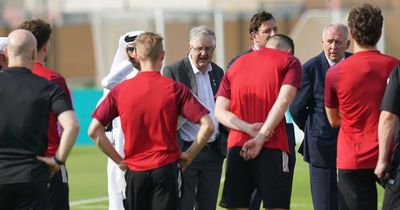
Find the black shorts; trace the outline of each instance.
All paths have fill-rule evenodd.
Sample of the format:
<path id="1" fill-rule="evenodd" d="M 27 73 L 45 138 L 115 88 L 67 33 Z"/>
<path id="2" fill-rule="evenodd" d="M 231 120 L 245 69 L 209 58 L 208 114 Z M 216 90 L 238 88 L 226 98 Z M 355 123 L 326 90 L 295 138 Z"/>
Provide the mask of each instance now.
<path id="1" fill-rule="evenodd" d="M 288 154 L 280 150 L 263 148 L 258 156 L 254 159 L 247 161 L 240 156 L 241 147 L 233 147 L 228 152 L 226 170 L 225 180 L 222 197 L 219 205 L 224 208 L 248 208 L 253 191 L 257 189 L 263 199 L 263 208 L 278 208 L 289 209 L 290 205 L 292 179 L 290 177 L 288 162 Z"/>
<path id="2" fill-rule="evenodd" d="M 389 210 L 400 209 L 400 165 L 398 165 L 395 169 L 391 171 L 389 178 L 386 185 L 385 186 L 385 191 L 383 205 L 382 210 Z"/>
<path id="3" fill-rule="evenodd" d="M 48 192 L 47 183 L 43 182 L 36 182 L 32 183 L 8 184 L 0 185 L 0 210 L 25 210 L 29 209 L 34 210 L 39 210 L 48 209 L 49 205 L 48 201 L 49 199 Z"/>
<path id="4" fill-rule="evenodd" d="M 134 171 L 128 170 L 125 175 L 126 185 L 126 192 L 127 210 L 158 210 L 162 209 L 169 210 L 173 210 L 178 209 L 179 184 L 179 171 L 177 163 L 175 162 L 157 169 L 146 171 Z"/>
<path id="5" fill-rule="evenodd" d="M 48 210 L 68 210 L 70 209 L 69 202 L 69 196 L 68 177 L 67 172 L 65 166 L 62 166 L 60 170 L 56 173 L 54 175 L 50 180 L 49 185 L 50 200 L 49 201 L 50 205 L 50 209 Z"/>
<path id="6" fill-rule="evenodd" d="M 341 210 L 377 210 L 377 191 L 376 186 L 377 178 L 374 173 L 374 169 L 364 169 L 348 170 L 344 170 L 338 169 L 338 191 L 339 205 Z"/>

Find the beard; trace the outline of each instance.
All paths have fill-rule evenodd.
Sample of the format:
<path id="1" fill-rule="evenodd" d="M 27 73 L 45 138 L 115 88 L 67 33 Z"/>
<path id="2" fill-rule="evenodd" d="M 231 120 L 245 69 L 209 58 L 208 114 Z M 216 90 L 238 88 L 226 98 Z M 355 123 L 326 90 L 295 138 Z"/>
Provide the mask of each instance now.
<path id="1" fill-rule="evenodd" d="M 132 63 L 133 67 L 139 70 L 140 71 L 141 70 L 140 63 L 135 59 L 134 58 L 130 58 L 130 62 Z"/>

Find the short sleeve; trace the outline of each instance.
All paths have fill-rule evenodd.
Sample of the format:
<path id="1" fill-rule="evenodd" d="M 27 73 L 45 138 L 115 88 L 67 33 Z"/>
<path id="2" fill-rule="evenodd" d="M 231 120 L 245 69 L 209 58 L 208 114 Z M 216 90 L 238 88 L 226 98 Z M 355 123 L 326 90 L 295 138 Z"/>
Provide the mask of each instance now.
<path id="1" fill-rule="evenodd" d="M 389 77 L 388 82 L 382 102 L 381 107 L 381 109 L 392 113 L 395 114 L 400 117 L 400 65 L 399 65 L 394 68 Z"/>
<path id="2" fill-rule="evenodd" d="M 333 67 L 329 69 L 326 75 L 325 82 L 325 89 L 324 96 L 325 106 L 329 108 L 338 108 L 339 105 L 337 93 L 338 73 L 338 69 Z"/>
<path id="3" fill-rule="evenodd" d="M 72 99 L 69 88 L 68 87 L 66 83 L 65 78 L 64 78 L 60 76 L 57 75 L 52 77 L 51 81 L 58 85 L 65 93 L 71 106 L 73 106 Z"/>
<path id="4" fill-rule="evenodd" d="M 288 69 L 285 75 L 283 80 L 282 85 L 290 85 L 295 87 L 298 89 L 300 88 L 301 82 L 301 64 L 299 60 L 295 57 L 294 56 L 290 56 L 289 59 Z"/>
<path id="5" fill-rule="evenodd" d="M 218 90 L 215 96 L 216 97 L 220 96 L 224 97 L 228 99 L 231 99 L 231 91 L 230 82 L 229 78 L 230 72 L 226 72 L 228 73 L 224 74 L 223 78 L 221 82 Z"/>
<path id="6" fill-rule="evenodd" d="M 58 116 L 60 114 L 65 111 L 72 110 L 72 105 L 69 100 L 65 93 L 59 86 L 54 83 L 50 83 L 49 86 L 50 90 L 50 106 L 53 113 Z"/>
<path id="7" fill-rule="evenodd" d="M 120 114 L 118 114 L 116 98 L 117 90 L 115 87 L 105 98 L 99 105 L 95 110 L 92 115 L 92 117 L 96 119 L 104 126 L 105 126 L 109 123 Z"/>
<path id="8" fill-rule="evenodd" d="M 198 101 L 189 90 L 187 87 L 180 83 L 174 82 L 176 101 L 177 99 L 177 105 L 179 112 L 179 114 L 186 118 L 187 119 L 195 123 L 198 123 L 201 118 L 205 115 L 209 113 L 209 110 Z"/>

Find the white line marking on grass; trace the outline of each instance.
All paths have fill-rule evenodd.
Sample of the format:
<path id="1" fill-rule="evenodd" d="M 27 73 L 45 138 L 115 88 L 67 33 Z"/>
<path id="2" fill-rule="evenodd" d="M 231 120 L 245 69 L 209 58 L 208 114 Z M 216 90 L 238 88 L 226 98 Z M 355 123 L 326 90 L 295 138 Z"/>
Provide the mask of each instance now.
<path id="1" fill-rule="evenodd" d="M 108 197 L 101 197 L 97 198 L 87 199 L 75 201 L 70 202 L 70 206 L 77 206 L 81 205 L 86 204 L 96 203 L 106 201 L 108 200 Z"/>
<path id="2" fill-rule="evenodd" d="M 108 208 L 108 206 L 102 205 L 83 205 L 81 206 L 76 206 L 73 208 L 78 209 L 88 209 L 92 210 L 97 209 L 107 210 Z"/>

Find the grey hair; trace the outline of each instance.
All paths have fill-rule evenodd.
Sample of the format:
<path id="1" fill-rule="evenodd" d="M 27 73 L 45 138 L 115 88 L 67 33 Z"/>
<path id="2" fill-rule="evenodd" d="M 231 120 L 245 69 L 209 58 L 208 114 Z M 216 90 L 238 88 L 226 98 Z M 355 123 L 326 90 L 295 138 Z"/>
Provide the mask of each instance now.
<path id="1" fill-rule="evenodd" d="M 349 31 L 347 26 L 343 24 L 339 23 L 333 24 L 335 23 L 332 23 L 327 25 L 323 28 L 322 37 L 323 38 L 324 38 L 327 30 L 330 28 L 334 28 L 338 30 L 341 30 L 344 34 L 345 41 L 348 41 L 349 39 Z"/>
<path id="2" fill-rule="evenodd" d="M 191 29 L 189 38 L 191 46 L 192 45 L 193 45 L 198 38 L 202 37 L 206 37 L 212 40 L 214 46 L 216 46 L 216 40 L 215 33 L 208 27 L 203 25 Z"/>

